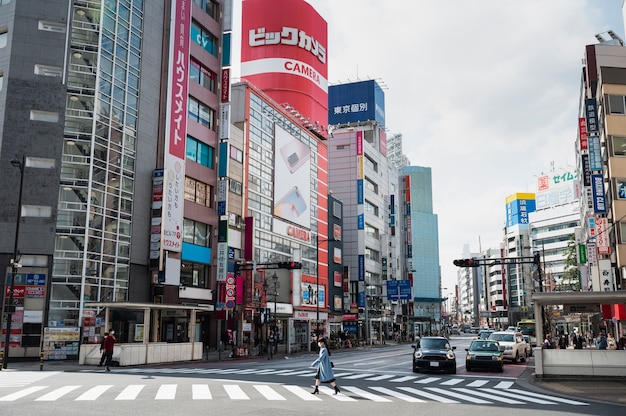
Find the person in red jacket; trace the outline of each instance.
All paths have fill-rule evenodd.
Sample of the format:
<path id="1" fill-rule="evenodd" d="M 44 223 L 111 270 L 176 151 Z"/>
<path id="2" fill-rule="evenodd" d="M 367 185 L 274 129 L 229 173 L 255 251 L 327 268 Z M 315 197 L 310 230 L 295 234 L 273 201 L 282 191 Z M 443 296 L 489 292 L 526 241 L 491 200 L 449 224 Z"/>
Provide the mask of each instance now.
<path id="1" fill-rule="evenodd" d="M 106 371 L 110 371 L 110 366 L 112 359 L 113 354 L 114 346 L 117 340 L 115 336 L 115 332 L 112 328 L 107 336 L 104 341 L 104 351 Z"/>

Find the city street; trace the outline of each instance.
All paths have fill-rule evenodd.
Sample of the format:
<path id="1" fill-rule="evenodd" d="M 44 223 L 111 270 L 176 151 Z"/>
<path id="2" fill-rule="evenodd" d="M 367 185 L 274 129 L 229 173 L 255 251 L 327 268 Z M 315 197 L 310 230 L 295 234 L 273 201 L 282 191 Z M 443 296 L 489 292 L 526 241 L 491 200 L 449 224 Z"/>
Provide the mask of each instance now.
<path id="1" fill-rule="evenodd" d="M 390 345 L 383 348 L 333 350 L 332 358 L 338 383 L 342 391 L 338 396 L 327 386 L 321 387 L 319 395 L 312 395 L 315 370 L 309 367 L 317 354 L 305 354 L 268 360 L 263 357 L 238 361 L 234 360 L 209 363 L 192 363 L 163 367 L 115 368 L 109 373 L 97 367 L 77 367 L 75 371 L 21 371 L 17 369 L 0 372 L 0 412 L 3 416 L 56 415 L 61 412 L 65 415 L 133 414 L 137 416 L 144 415 L 209 414 L 237 414 L 312 415 L 334 413 L 369 415 L 380 414 L 414 414 L 418 408 L 421 413 L 459 415 L 471 414 L 501 415 L 503 411 L 514 411 L 515 415 L 553 415 L 557 412 L 575 415 L 620 414 L 624 409 L 616 405 L 598 404 L 530 388 L 518 380 L 532 363 L 505 364 L 505 373 L 474 372 L 466 373 L 464 365 L 464 350 L 472 337 L 458 337 L 451 341 L 457 348 L 457 374 L 420 374 L 411 372 L 411 348 L 410 344 Z"/>

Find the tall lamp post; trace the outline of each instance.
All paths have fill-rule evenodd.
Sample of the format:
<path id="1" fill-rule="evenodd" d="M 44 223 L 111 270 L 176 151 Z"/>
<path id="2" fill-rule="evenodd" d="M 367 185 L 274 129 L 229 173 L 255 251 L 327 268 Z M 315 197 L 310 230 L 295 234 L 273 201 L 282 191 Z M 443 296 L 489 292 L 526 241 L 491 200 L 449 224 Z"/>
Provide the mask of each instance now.
<path id="1" fill-rule="evenodd" d="M 9 288 L 9 296 L 7 304 L 2 304 L 2 314 L 6 307 L 7 320 L 4 344 L 4 356 L 2 368 L 6 369 L 9 357 L 9 345 L 12 320 L 12 316 L 15 310 L 14 297 L 15 282 L 17 274 L 17 269 L 21 267 L 18 256 L 19 256 L 18 248 L 19 232 L 22 215 L 22 200 L 25 167 L 42 168 L 53 168 L 56 160 L 50 159 L 25 157 L 24 155 L 21 160 L 13 158 L 10 162 L 13 167 L 19 168 L 20 172 L 20 180 L 18 198 L 16 222 L 14 241 L 14 247 L 11 262 L 11 280 Z M 5 299 L 6 291 L 4 288 L 1 298 Z"/>

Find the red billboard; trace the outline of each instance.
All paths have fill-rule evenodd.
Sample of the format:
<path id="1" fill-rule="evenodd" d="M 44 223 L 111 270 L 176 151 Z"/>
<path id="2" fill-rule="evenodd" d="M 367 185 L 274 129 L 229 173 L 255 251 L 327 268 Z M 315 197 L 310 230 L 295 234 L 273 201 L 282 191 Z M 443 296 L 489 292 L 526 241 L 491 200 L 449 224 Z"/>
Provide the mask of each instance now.
<path id="1" fill-rule="evenodd" d="M 328 115 L 328 87 L 327 40 L 327 22 L 316 12 L 314 8 L 303 0 L 244 0 L 242 4 L 242 25 L 241 72 L 242 78 L 250 82 L 262 90 L 278 103 L 288 105 L 295 110 L 293 114 L 300 114 L 314 126 L 327 127 Z"/>

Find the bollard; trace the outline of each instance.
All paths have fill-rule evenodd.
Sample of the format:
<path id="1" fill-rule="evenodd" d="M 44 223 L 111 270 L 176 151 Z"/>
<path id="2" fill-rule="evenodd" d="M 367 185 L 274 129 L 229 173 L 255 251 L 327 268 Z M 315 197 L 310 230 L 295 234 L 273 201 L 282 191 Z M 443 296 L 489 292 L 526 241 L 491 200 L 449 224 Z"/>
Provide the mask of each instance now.
<path id="1" fill-rule="evenodd" d="M 40 371 L 43 371 L 44 361 L 44 353 L 42 350 L 40 353 Z"/>

